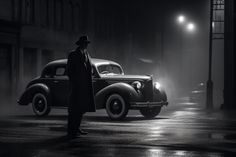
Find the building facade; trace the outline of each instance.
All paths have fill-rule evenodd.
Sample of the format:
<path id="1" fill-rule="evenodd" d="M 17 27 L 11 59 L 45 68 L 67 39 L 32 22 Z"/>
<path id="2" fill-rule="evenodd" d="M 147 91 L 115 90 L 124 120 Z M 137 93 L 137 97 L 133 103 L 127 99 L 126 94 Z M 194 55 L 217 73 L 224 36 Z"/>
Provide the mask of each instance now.
<path id="1" fill-rule="evenodd" d="M 54 59 L 67 57 L 67 53 L 73 48 L 75 40 L 77 39 L 79 35 L 86 32 L 87 6 L 87 2 L 82 0 L 1 0 L 0 3 L 0 83 L 0 93 L 1 99 L 13 94 L 14 97 L 20 93 L 28 81 L 40 74 L 42 68 L 45 64 Z"/>
<path id="2" fill-rule="evenodd" d="M 236 4 L 234 0 L 225 0 L 225 51 L 224 56 L 225 62 L 224 60 L 225 66 L 224 64 L 225 71 L 225 75 L 224 73 L 225 78 L 224 83 L 224 103 L 222 107 L 224 109 L 230 110 L 232 109 L 236 109 L 235 100 L 235 91 L 236 87 L 235 80 L 235 64 L 236 52 L 235 54 L 236 48 L 236 33 L 235 29 L 236 25 Z"/>

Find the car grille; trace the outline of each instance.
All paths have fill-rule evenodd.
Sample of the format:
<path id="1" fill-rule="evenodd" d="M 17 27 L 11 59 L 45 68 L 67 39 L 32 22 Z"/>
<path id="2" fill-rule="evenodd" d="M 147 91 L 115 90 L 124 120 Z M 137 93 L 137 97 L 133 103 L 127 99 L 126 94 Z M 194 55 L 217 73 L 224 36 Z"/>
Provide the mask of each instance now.
<path id="1" fill-rule="evenodd" d="M 144 101 L 152 101 L 153 99 L 153 83 L 152 79 L 149 80 L 144 82 L 144 84 L 145 82 L 144 87 L 142 91 L 144 97 Z"/>

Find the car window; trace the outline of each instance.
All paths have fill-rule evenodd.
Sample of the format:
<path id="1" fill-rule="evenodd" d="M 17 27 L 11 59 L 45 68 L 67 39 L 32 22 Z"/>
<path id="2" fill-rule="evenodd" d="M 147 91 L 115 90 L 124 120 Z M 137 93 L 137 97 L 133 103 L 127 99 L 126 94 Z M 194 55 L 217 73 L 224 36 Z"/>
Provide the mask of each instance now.
<path id="1" fill-rule="evenodd" d="M 98 70 L 100 74 L 109 75 L 113 75 L 116 74 L 114 75 L 118 74 L 122 74 L 122 71 L 120 67 L 116 65 L 110 64 L 106 64 L 108 65 L 102 65 L 98 66 Z"/>
<path id="2" fill-rule="evenodd" d="M 66 71 L 65 67 L 60 67 L 56 68 L 55 72 L 55 76 L 65 76 L 65 69 Z"/>

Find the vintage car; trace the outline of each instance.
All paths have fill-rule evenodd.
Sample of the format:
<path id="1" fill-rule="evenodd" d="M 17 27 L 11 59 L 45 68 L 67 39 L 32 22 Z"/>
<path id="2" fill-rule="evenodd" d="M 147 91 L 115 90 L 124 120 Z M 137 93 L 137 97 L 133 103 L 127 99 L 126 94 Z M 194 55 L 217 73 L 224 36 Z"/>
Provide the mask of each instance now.
<path id="1" fill-rule="evenodd" d="M 168 105 L 166 93 L 165 92 L 158 82 L 153 82 L 152 76 L 125 75 L 121 66 L 117 63 L 112 61 L 100 59 L 96 59 L 92 59 L 92 68 L 94 93 L 96 109 L 106 109 L 108 116 L 114 120 L 125 118 L 130 109 L 134 109 L 139 110 L 142 115 L 147 118 L 153 118 L 159 114 L 163 105 Z M 49 62 L 44 68 L 41 75 L 29 82 L 24 92 L 18 100 L 18 104 L 23 105 L 27 105 L 31 103 L 34 113 L 38 116 L 48 115 L 52 107 L 67 107 L 69 94 L 69 82 L 68 77 L 66 74 L 67 59 L 63 59 Z"/>

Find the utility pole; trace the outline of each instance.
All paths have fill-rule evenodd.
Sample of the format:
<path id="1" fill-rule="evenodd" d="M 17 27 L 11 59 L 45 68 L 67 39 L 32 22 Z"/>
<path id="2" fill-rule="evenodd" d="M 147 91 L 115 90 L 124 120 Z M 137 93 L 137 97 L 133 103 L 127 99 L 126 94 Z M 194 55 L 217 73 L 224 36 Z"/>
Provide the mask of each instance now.
<path id="1" fill-rule="evenodd" d="M 207 90 L 207 96 L 206 105 L 207 109 L 212 109 L 213 107 L 213 83 L 211 75 L 212 75 L 212 35 L 213 19 L 213 1 L 215 0 L 210 0 L 210 16 L 209 33 L 209 60 L 208 73 Z"/>
<path id="2" fill-rule="evenodd" d="M 220 40 L 224 39 L 224 0 L 210 0 L 210 15 L 209 34 L 209 63 L 207 87 L 206 105 L 207 109 L 213 109 L 213 90 L 212 71 L 212 46 L 213 40 Z"/>

